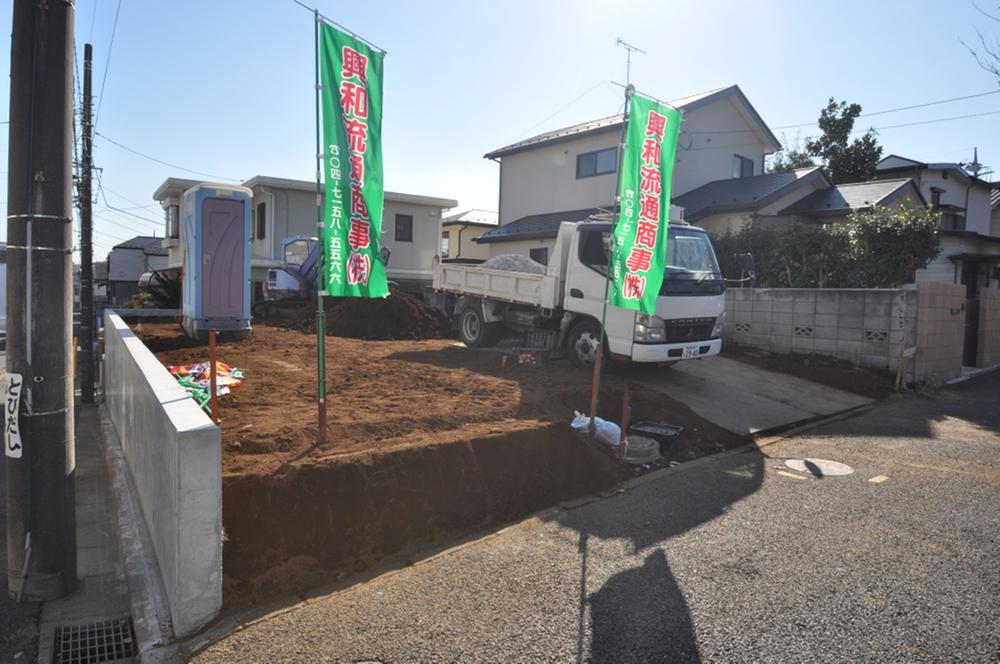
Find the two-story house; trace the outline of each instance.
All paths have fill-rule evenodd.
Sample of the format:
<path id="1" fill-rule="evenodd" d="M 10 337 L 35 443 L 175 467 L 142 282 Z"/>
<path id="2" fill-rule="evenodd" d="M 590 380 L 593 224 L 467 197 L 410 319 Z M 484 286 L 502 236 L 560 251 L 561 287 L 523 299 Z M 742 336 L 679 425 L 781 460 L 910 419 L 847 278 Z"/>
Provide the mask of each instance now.
<path id="1" fill-rule="evenodd" d="M 506 253 L 528 254 L 543 263 L 547 261 L 559 224 L 563 221 L 581 221 L 602 209 L 610 209 L 615 201 L 620 140 L 623 116 L 619 114 L 538 135 L 488 153 L 484 156 L 499 163 L 499 227 L 479 236 L 476 241 L 489 246 L 491 256 Z M 673 179 L 673 195 L 678 196 L 714 180 L 751 177 L 763 173 L 764 156 L 780 149 L 780 143 L 738 86 L 734 85 L 689 96 L 669 102 L 684 113 Z"/>
<path id="2" fill-rule="evenodd" d="M 114 305 L 123 305 L 139 292 L 138 282 L 143 273 L 168 268 L 168 253 L 163 246 L 163 238 L 152 236 L 138 236 L 115 245 L 107 256 L 106 266 L 107 276 L 107 294 L 109 302 Z"/>
<path id="3" fill-rule="evenodd" d="M 241 184 L 253 192 L 251 260 L 252 299 L 259 298 L 268 269 L 281 265 L 282 240 L 295 236 L 316 237 L 316 182 L 305 181 L 258 175 Z M 381 245 L 389 249 L 388 278 L 404 288 L 414 290 L 431 282 L 434 258 L 439 248 L 442 211 L 457 207 L 457 200 L 385 191 L 382 227 Z M 168 178 L 154 192 L 153 197 L 165 210 L 166 239 L 161 240 L 169 252 L 169 268 L 180 267 L 183 261 L 182 238 L 178 222 L 180 201 L 182 193 L 200 181 L 179 178 Z"/>
<path id="4" fill-rule="evenodd" d="M 942 252 L 926 269 L 917 272 L 917 281 L 940 281 L 965 284 L 968 288 L 970 298 L 975 297 L 981 287 L 1000 287 L 1000 231 L 993 219 L 994 203 L 992 197 L 997 183 L 990 183 L 969 173 L 959 163 L 926 163 L 890 154 L 877 164 L 877 178 L 881 179 L 907 177 L 911 178 L 927 202 L 942 213 Z"/>

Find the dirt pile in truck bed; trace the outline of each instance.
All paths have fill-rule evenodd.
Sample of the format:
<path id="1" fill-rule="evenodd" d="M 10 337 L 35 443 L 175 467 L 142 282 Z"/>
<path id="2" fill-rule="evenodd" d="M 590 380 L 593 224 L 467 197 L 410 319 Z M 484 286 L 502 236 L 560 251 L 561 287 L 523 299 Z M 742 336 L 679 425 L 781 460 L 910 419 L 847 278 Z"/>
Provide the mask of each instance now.
<path id="1" fill-rule="evenodd" d="M 450 335 L 449 322 L 439 311 L 424 303 L 420 298 L 397 289 L 391 289 L 388 297 L 379 299 L 351 298 L 326 298 L 324 302 L 326 335 L 369 340 L 406 340 L 446 338 Z M 315 302 L 310 303 L 290 313 L 284 321 L 275 321 L 276 325 L 311 333 L 315 333 Z"/>

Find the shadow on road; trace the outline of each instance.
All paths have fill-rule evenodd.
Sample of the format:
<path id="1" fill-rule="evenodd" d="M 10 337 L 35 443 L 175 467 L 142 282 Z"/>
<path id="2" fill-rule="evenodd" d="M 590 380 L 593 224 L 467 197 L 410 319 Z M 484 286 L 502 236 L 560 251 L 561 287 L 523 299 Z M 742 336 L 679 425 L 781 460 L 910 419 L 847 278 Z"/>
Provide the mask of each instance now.
<path id="1" fill-rule="evenodd" d="M 550 519 L 579 533 L 581 564 L 578 661 L 586 660 L 583 644 L 587 631 L 587 615 L 589 607 L 590 662 L 700 662 L 691 611 L 670 567 L 663 545 L 669 540 L 723 515 L 732 505 L 757 491 L 762 483 L 766 456 L 757 449 L 747 452 L 708 460 L 711 470 L 694 473 L 675 471 L 634 488 L 626 494 L 588 506 L 586 510 L 565 511 L 554 514 Z M 589 560 L 595 540 L 626 540 L 631 554 L 641 556 L 643 564 L 615 573 L 592 592 L 588 586 Z"/>

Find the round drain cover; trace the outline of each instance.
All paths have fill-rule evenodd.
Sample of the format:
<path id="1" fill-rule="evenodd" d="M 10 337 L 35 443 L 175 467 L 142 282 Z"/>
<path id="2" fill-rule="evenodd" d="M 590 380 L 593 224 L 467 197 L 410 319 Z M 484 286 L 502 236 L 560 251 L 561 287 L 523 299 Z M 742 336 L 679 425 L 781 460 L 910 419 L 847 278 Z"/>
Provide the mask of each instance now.
<path id="1" fill-rule="evenodd" d="M 807 473 L 819 478 L 830 476 L 841 476 L 848 475 L 854 472 L 853 468 L 845 464 L 830 460 L 811 458 L 806 459 L 792 459 L 786 460 L 785 465 L 790 468 L 797 471 Z"/>
<path id="2" fill-rule="evenodd" d="M 631 435 L 626 439 L 628 441 L 625 458 L 627 462 L 638 464 L 656 461 L 660 456 L 658 441 L 651 438 L 640 436 Z"/>

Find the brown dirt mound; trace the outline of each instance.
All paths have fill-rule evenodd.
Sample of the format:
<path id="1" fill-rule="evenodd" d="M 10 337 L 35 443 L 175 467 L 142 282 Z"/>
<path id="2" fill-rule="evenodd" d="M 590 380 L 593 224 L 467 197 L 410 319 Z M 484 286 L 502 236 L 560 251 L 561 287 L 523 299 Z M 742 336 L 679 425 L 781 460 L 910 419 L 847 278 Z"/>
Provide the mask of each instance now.
<path id="1" fill-rule="evenodd" d="M 438 311 L 415 296 L 393 288 L 388 297 L 380 299 L 350 298 L 326 298 L 324 302 L 327 335 L 368 340 L 395 340 L 438 339 L 450 336 L 448 320 Z M 275 324 L 310 333 L 315 333 L 315 305 L 311 303 L 289 316 L 285 323 L 279 322 Z"/>

